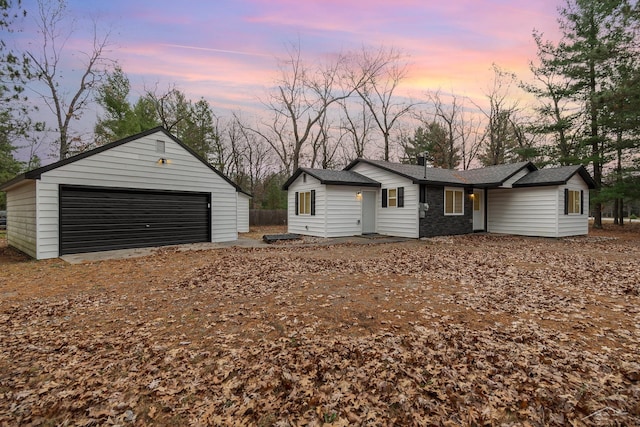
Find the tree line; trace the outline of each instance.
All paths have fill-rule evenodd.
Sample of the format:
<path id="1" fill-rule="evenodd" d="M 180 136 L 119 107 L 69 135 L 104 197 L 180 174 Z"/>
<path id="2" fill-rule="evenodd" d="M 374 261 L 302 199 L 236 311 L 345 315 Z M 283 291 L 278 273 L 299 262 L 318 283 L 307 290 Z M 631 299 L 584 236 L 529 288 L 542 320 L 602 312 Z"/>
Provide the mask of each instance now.
<path id="1" fill-rule="evenodd" d="M 492 78 L 484 92 L 484 99 L 476 100 L 441 90 L 429 91 L 416 100 L 401 92 L 411 66 L 405 53 L 390 47 L 367 48 L 340 54 L 322 61 L 305 59 L 300 42 L 289 44 L 285 55 L 276 61 L 278 76 L 271 90 L 258 100 L 263 109 L 258 115 L 239 111 L 218 114 L 206 99 L 191 100 L 176 86 L 146 88 L 133 103 L 129 78 L 116 61 L 106 57 L 110 33 L 100 33 L 94 21 L 92 50 L 84 53 L 84 69 L 75 85 L 59 73 L 65 52 L 67 8 L 64 0 L 39 0 L 35 15 L 41 39 L 40 50 L 16 52 L 0 42 L 2 60 L 0 94 L 0 182 L 40 162 L 35 154 L 27 163 L 15 160 L 15 141 L 25 141 L 34 154 L 45 135 L 54 134 L 59 159 L 161 125 L 253 195 L 253 207 L 276 208 L 286 206 L 281 184 L 297 167 L 340 168 L 358 156 L 413 163 L 422 154 L 435 167 L 466 169 L 475 167 L 530 160 L 539 165 L 585 164 L 597 182 L 591 198 L 596 227 L 601 226 L 602 203 L 613 203 L 616 221 L 621 223 L 624 204 L 640 198 L 640 161 L 638 156 L 640 121 L 640 75 L 637 38 L 640 8 L 629 0 L 568 0 L 559 10 L 560 41 L 546 40 L 543 33 L 532 31 L 538 54 L 530 63 L 531 76 L 526 81 L 494 64 Z M 20 0 L 0 2 L 2 12 L 1 31 L 12 32 L 24 15 Z M 35 123 L 24 89 L 31 86 L 56 119 L 54 123 Z M 72 128 L 93 103 L 102 110 L 90 135 L 81 135 Z M 535 105 L 522 105 L 522 93 L 534 95 Z"/>

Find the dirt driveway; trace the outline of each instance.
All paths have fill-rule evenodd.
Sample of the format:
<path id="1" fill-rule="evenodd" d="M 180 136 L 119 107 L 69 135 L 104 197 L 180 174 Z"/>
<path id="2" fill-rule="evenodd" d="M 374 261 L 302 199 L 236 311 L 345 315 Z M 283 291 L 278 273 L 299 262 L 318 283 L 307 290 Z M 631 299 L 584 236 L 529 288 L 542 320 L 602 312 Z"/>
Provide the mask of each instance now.
<path id="1" fill-rule="evenodd" d="M 640 425 L 640 271 L 640 228 L 594 232 L 588 237 L 549 239 L 486 235 L 471 235 L 386 244 L 303 247 L 294 243 L 262 248 L 234 248 L 183 252 L 164 248 L 148 257 L 71 265 L 60 260 L 30 261 L 0 243 L 0 425 L 32 424 L 233 425 L 447 425 L 567 425 Z M 249 235 L 259 237 L 264 229 Z"/>

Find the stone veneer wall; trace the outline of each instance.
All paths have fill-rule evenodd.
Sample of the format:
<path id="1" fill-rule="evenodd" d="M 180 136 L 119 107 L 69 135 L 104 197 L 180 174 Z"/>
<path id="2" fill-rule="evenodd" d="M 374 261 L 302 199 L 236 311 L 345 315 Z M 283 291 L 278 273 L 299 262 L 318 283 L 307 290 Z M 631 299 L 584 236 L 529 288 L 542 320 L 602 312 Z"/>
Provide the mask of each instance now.
<path id="1" fill-rule="evenodd" d="M 429 205 L 429 209 L 426 214 L 426 218 L 419 219 L 419 237 L 429 237 L 447 235 L 465 234 L 473 232 L 473 202 L 469 197 L 465 189 L 464 196 L 464 215 L 454 216 L 444 216 L 444 187 L 427 186 L 427 201 Z"/>

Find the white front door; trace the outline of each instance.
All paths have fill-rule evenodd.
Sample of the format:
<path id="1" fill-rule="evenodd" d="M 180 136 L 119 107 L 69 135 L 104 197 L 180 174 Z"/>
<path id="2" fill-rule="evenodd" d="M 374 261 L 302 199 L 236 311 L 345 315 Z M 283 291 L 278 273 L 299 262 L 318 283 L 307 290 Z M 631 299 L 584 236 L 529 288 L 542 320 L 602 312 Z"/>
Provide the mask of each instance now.
<path id="1" fill-rule="evenodd" d="M 376 225 L 375 221 L 376 215 L 376 192 L 372 191 L 362 191 L 362 234 L 372 233 L 376 233 Z"/>
<path id="2" fill-rule="evenodd" d="M 480 189 L 474 189 L 473 196 L 473 231 L 485 231 L 485 221 L 484 194 L 484 190 Z"/>

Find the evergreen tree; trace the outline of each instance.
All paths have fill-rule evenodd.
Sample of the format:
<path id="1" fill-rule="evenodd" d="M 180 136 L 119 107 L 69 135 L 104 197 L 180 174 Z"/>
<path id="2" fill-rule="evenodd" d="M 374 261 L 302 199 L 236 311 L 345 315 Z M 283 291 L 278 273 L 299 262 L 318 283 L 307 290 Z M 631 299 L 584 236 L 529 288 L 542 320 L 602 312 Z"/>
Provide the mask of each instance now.
<path id="1" fill-rule="evenodd" d="M 601 228 L 601 209 L 603 181 L 603 167 L 610 160 L 614 145 L 608 135 L 603 120 L 607 106 L 603 101 L 603 96 L 615 73 L 617 61 L 626 55 L 632 55 L 637 51 L 631 47 L 634 41 L 633 29 L 638 24 L 630 21 L 638 19 L 629 0 L 568 0 L 566 6 L 560 9 L 561 17 L 559 21 L 563 36 L 560 42 L 550 53 L 550 58 L 542 64 L 567 82 L 566 96 L 580 107 L 580 111 L 586 126 L 578 141 L 581 146 L 589 148 L 589 156 L 581 161 L 591 165 L 593 176 L 596 186 L 592 196 L 596 228 Z"/>
<path id="2" fill-rule="evenodd" d="M 30 125 L 23 102 L 25 101 L 24 92 L 25 79 L 24 68 L 24 60 L 9 49 L 6 45 L 7 36 L 14 31 L 13 24 L 25 12 L 20 12 L 21 1 L 8 1 L 0 1 L 0 183 L 7 181 L 20 173 L 24 165 L 14 157 L 15 147 L 13 141 L 17 138 L 25 136 Z M 0 192 L 0 210 L 6 209 L 6 197 L 4 192 Z"/>
<path id="3" fill-rule="evenodd" d="M 105 115 L 99 119 L 95 126 L 94 130 L 96 142 L 100 145 L 124 138 L 133 134 L 146 130 L 141 124 L 135 110 L 130 104 L 128 100 L 130 92 L 130 83 L 128 78 L 118 65 L 107 77 L 106 81 L 97 90 L 96 102 L 105 110 Z"/>

